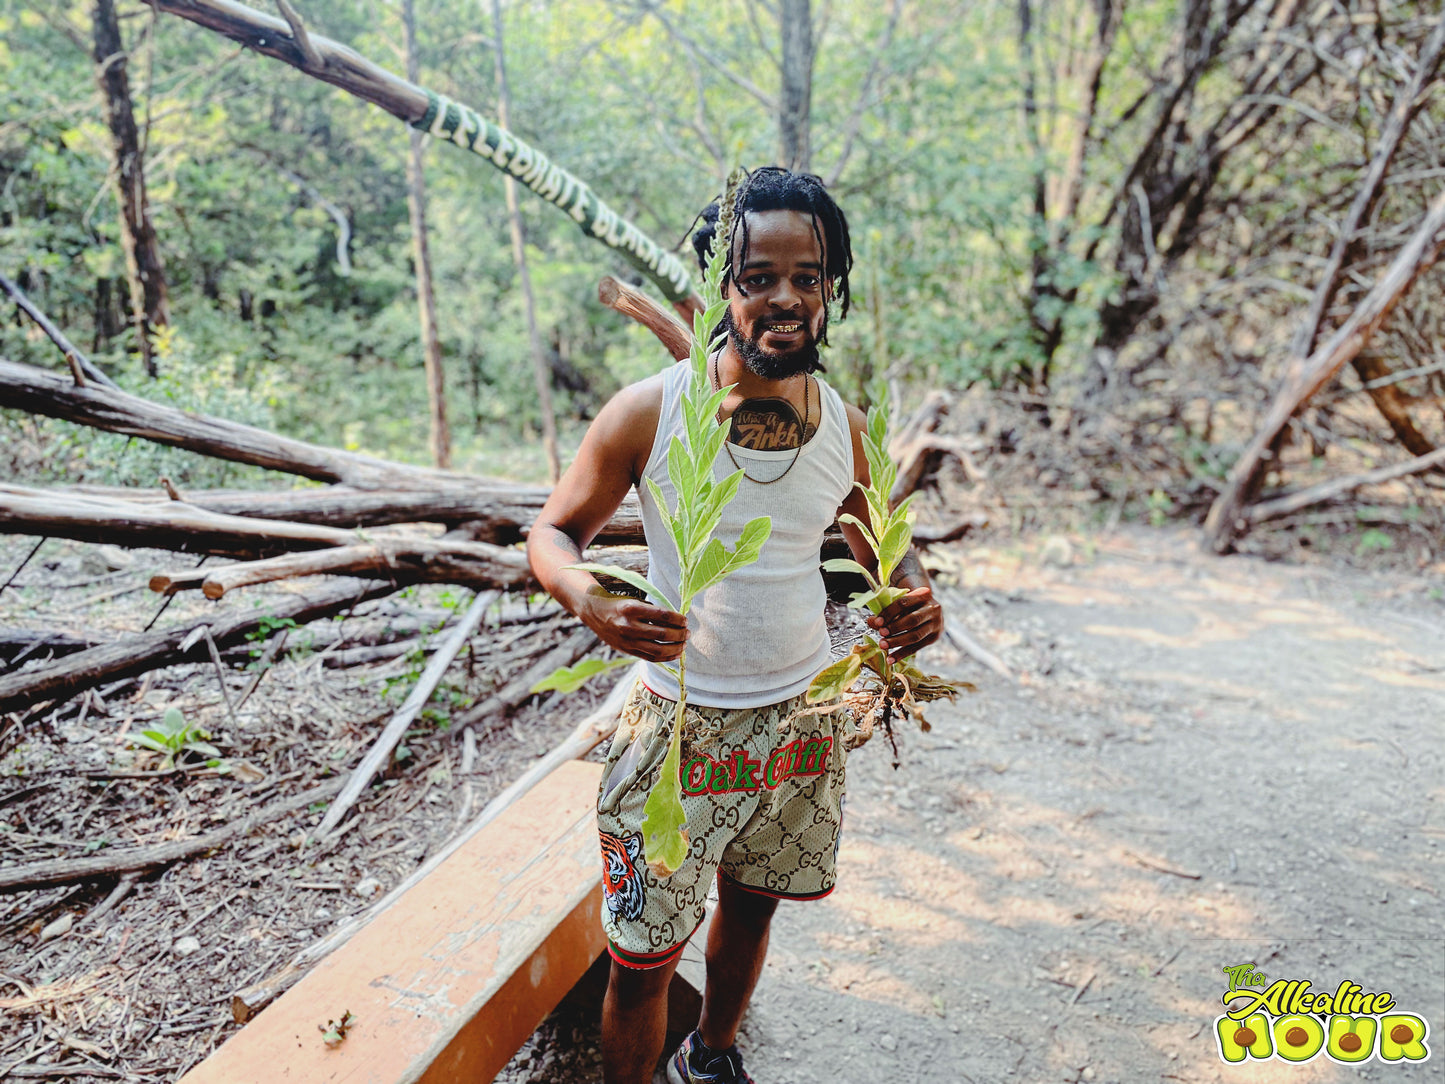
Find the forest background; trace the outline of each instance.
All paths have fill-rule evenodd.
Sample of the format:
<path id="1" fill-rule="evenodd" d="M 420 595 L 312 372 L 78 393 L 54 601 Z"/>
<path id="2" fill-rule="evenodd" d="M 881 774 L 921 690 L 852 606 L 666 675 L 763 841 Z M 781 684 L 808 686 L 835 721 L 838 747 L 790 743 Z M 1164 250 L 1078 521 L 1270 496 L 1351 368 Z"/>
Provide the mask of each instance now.
<path id="1" fill-rule="evenodd" d="M 413 66 L 419 83 L 509 124 L 666 248 L 678 243 L 732 165 L 781 162 L 821 174 L 851 218 L 856 259 L 853 315 L 830 329 L 829 377 L 857 402 L 880 373 L 912 404 L 932 387 L 987 392 L 994 451 L 1038 447 L 1027 476 L 1094 503 L 1155 519 L 1203 513 L 1252 433 L 1287 364 L 1342 321 L 1419 224 L 1445 173 L 1445 136 L 1436 82 L 1442 21 L 1434 4 L 1076 0 L 967 4 L 594 0 L 484 4 L 418 0 L 410 47 L 403 4 L 313 0 L 302 13 L 309 27 L 400 73 Z M 426 379 L 403 124 L 354 97 L 140 1 L 42 3 L 0 2 L 0 261 L 24 291 L 128 391 L 327 444 L 420 463 L 437 454 L 427 391 L 449 422 L 452 467 L 497 477 L 544 481 L 543 419 L 502 174 L 460 150 L 423 139 L 427 221 L 442 379 Z M 1292 422 L 1299 480 L 1363 469 L 1435 448 L 1445 437 L 1438 270 L 1426 275 L 1351 369 Z M 666 363 L 651 335 L 594 300 L 600 276 L 641 277 L 552 207 L 522 191 L 519 204 L 540 349 L 566 453 L 608 395 Z M 13 475 L 30 481 L 199 486 L 262 484 L 263 471 L 0 409 L 0 451 Z M 96 32 L 99 11 L 115 13 L 166 303 L 138 320 L 132 307 L 114 183 L 116 156 Z M 1341 261 L 1328 259 L 1397 105 L 1407 99 L 1407 129 Z M 1435 485 L 1427 474 L 1410 481 L 1398 508 L 1353 517 L 1367 549 L 1394 546 L 1377 528 L 1418 532 Z M 0 356 L 55 368 L 55 348 L 16 312 L 0 325 Z"/>

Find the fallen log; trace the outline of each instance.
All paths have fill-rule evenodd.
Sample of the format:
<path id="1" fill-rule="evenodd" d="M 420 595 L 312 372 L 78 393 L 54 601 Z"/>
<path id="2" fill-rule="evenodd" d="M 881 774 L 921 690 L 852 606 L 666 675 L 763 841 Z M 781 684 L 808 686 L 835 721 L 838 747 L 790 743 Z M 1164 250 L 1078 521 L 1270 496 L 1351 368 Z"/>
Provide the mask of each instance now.
<path id="1" fill-rule="evenodd" d="M 0 533 L 37 535 L 134 548 L 159 548 L 191 553 L 248 558 L 256 555 L 351 545 L 358 540 L 354 533 L 336 528 L 271 520 L 261 521 L 203 510 L 184 502 L 148 503 L 14 486 L 0 485 Z"/>
<path id="2" fill-rule="evenodd" d="M 104 641 L 91 637 L 83 637 L 55 631 L 11 628 L 0 628 L 0 662 L 8 668 L 17 666 L 27 659 L 46 656 L 61 657 L 97 646 Z"/>
<path id="3" fill-rule="evenodd" d="M 248 609 L 160 632 L 143 634 L 72 654 L 52 664 L 0 677 L 0 713 L 23 709 L 48 700 L 65 699 L 87 689 L 164 666 L 186 662 L 204 662 L 210 658 L 209 649 L 198 629 L 209 626 L 211 637 L 219 648 L 243 643 L 248 634 L 288 619 L 298 625 L 336 614 L 357 603 L 387 595 L 397 588 L 392 584 L 369 584 L 350 580 L 276 603 L 262 610 Z"/>
<path id="4" fill-rule="evenodd" d="M 395 537 L 372 545 L 343 547 L 285 555 L 274 558 L 204 570 L 160 573 L 150 579 L 151 590 L 166 594 L 199 587 L 207 597 L 214 600 L 239 587 L 317 575 L 342 575 L 356 578 L 385 580 L 397 586 L 425 583 L 453 584 L 478 590 L 540 591 L 522 551 L 479 542 L 436 542 Z M 646 571 L 646 551 L 602 549 L 591 552 L 596 558 L 640 572 Z"/>
<path id="5" fill-rule="evenodd" d="M 431 696 L 442 676 L 480 622 L 488 606 L 495 602 L 499 592 L 478 594 L 455 627 L 449 631 L 401 707 L 388 723 L 357 767 L 351 772 L 336 799 L 330 806 L 316 832 L 316 838 L 323 838 L 335 828 L 379 770 L 389 761 L 395 747 Z"/>
<path id="6" fill-rule="evenodd" d="M 442 544 L 396 539 L 371 545 L 338 547 L 328 550 L 289 554 L 266 560 L 242 563 L 206 570 L 200 586 L 204 596 L 215 601 L 236 588 L 315 575 L 343 575 L 411 583 L 424 582 L 452 583 L 482 589 L 522 590 L 532 585 L 532 576 L 524 555 L 514 549 L 492 546 L 487 543 L 458 543 Z M 151 582 L 153 590 L 168 591 L 176 577 L 155 576 Z"/>
<path id="7" fill-rule="evenodd" d="M 1228 483 L 1209 511 L 1204 528 L 1205 543 L 1221 554 L 1230 550 L 1236 536 L 1250 527 L 1244 510 L 1252 502 L 1272 459 L 1277 439 L 1294 414 L 1365 348 L 1374 334 L 1383 326 L 1398 301 L 1437 258 L 1445 241 L 1445 190 L 1434 199 L 1419 227 L 1343 325 L 1305 362 L 1291 367 L 1261 427 L 1230 472 Z"/>
<path id="8" fill-rule="evenodd" d="M 481 482 L 460 489 L 424 490 L 360 490 L 344 486 L 273 491 L 188 491 L 184 498 L 190 506 L 213 512 L 256 519 L 279 520 L 351 530 L 407 523 L 436 522 L 450 527 L 466 523 L 473 538 L 505 546 L 522 541 L 550 493 L 547 488 Z M 600 545 L 640 544 L 643 537 L 639 506 L 635 494 L 631 494 L 593 542 Z M 107 489 L 93 494 L 155 505 L 170 500 L 163 492 L 139 494 L 134 491 Z M 91 490 L 79 489 L 73 492 L 89 496 Z"/>
<path id="9" fill-rule="evenodd" d="M 1329 480 L 1287 495 L 1258 503 L 1246 510 L 1247 521 L 1252 525 L 1283 517 L 1304 509 L 1336 498 L 1368 485 L 1379 484 L 1439 467 L 1445 467 L 1445 448 L 1439 448 L 1425 455 L 1399 463 L 1351 476 Z"/>
<path id="10" fill-rule="evenodd" d="M 205 835 L 160 844 L 108 851 L 88 857 L 56 859 L 0 868 L 0 892 L 10 892 L 146 872 L 210 851 L 248 835 L 256 828 L 285 815 L 306 809 L 315 802 L 327 800 L 341 789 L 342 779 L 335 778 L 295 795 L 277 801 Z"/>
<path id="11" fill-rule="evenodd" d="M 462 831 L 365 912 L 341 921 L 332 933 L 302 950 L 290 963 L 268 977 L 236 992 L 231 999 L 235 1022 L 244 1024 L 300 980 L 310 969 L 346 943 L 362 928 L 386 911 L 411 889 L 562 763 L 584 756 L 615 733 L 621 709 L 639 674 L 639 665 L 625 670 L 599 708 L 582 720 L 565 740 L 498 795 Z"/>
<path id="12" fill-rule="evenodd" d="M 49 371 L 0 358 L 0 400 L 5 406 L 108 431 L 139 437 L 225 460 L 249 464 L 325 482 L 350 484 L 359 488 L 463 487 L 476 481 L 464 475 L 396 463 L 300 441 L 232 421 L 192 413 L 146 400 L 118 389 L 91 384 L 78 388 L 72 380 Z"/>

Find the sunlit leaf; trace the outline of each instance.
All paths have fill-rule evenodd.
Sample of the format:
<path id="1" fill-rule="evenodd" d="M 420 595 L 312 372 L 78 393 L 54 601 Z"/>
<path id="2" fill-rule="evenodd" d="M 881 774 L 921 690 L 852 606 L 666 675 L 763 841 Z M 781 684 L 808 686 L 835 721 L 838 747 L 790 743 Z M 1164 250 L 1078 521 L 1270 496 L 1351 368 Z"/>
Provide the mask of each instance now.
<path id="1" fill-rule="evenodd" d="M 863 664 L 860 654 L 854 651 L 824 668 L 813 680 L 806 693 L 806 702 L 813 704 L 834 699 L 842 695 L 860 675 Z"/>
<path id="2" fill-rule="evenodd" d="M 566 666 L 560 667 L 531 687 L 532 694 L 550 691 L 570 693 L 575 691 L 592 678 L 608 671 L 631 665 L 635 661 L 630 655 L 608 660 L 594 659 L 585 659 L 571 667 Z"/>
<path id="3" fill-rule="evenodd" d="M 665 608 L 676 611 L 677 607 L 656 587 L 640 574 L 622 567 L 592 562 L 583 562 L 565 567 L 616 578 L 636 588 Z"/>

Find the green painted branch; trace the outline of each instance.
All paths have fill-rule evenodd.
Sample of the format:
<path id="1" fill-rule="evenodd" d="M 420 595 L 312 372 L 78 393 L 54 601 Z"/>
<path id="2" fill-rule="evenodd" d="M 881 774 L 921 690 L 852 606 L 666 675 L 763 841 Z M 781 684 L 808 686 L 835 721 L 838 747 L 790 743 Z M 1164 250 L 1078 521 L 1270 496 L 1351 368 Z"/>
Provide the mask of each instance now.
<path id="1" fill-rule="evenodd" d="M 586 234 L 611 248 L 655 283 L 680 312 L 689 318 L 696 305 L 688 272 L 682 263 L 632 224 L 619 216 L 582 181 L 550 161 L 544 154 L 466 106 L 399 77 L 347 47 L 319 35 L 309 34 L 312 49 L 322 65 L 310 63 L 286 22 L 230 0 L 153 0 L 155 7 L 215 31 L 255 51 L 277 59 L 383 109 L 412 126 L 478 154 L 490 164 L 516 178 L 531 191 L 571 217 Z"/>

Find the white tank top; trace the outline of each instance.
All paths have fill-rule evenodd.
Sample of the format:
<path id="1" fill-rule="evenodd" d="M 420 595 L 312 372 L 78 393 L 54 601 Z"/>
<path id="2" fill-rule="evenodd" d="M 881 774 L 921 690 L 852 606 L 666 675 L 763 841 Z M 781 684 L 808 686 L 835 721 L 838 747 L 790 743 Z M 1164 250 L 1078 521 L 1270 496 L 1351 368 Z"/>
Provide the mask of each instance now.
<path id="1" fill-rule="evenodd" d="M 772 531 L 756 562 L 736 572 L 695 599 L 690 613 L 686 665 L 688 701 L 702 706 L 734 708 L 766 706 L 803 692 L 816 674 L 831 661 L 824 612 L 826 594 L 820 567 L 821 542 L 853 484 L 854 464 L 848 417 L 839 395 L 820 379 L 821 416 L 814 436 L 799 450 L 759 451 L 728 444 L 714 464 L 714 478 L 720 481 L 734 471 L 733 459 L 753 479 L 775 478 L 793 463 L 784 477 L 770 485 L 743 478 L 736 497 L 725 510 L 715 535 L 731 550 L 747 522 L 760 514 L 771 516 Z M 644 475 L 658 485 L 670 510 L 677 499 L 668 476 L 666 455 L 672 436 L 685 434 L 680 398 L 689 378 L 689 363 L 683 360 L 665 371 L 661 414 Z M 646 484 L 637 486 L 649 556 L 649 579 L 675 600 L 681 575 L 675 547 Z M 644 662 L 644 681 L 655 693 L 675 700 L 679 692 L 675 678 L 659 664 Z"/>

